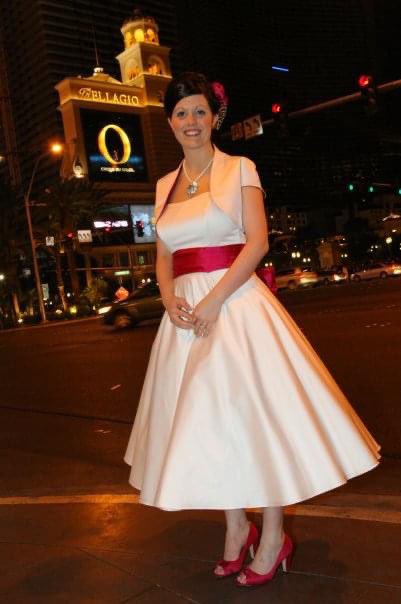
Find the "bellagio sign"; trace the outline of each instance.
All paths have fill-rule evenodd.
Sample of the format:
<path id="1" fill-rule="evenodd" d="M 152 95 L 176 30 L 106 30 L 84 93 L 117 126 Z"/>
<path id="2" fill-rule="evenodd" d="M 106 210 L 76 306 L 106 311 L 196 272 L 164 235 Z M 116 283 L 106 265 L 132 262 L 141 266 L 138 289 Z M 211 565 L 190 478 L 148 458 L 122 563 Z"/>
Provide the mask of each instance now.
<path id="1" fill-rule="evenodd" d="M 79 98 L 96 102 L 115 104 L 122 105 L 133 106 L 137 106 L 140 104 L 138 96 L 123 93 L 119 93 L 97 89 L 90 87 L 81 87 L 78 91 Z"/>

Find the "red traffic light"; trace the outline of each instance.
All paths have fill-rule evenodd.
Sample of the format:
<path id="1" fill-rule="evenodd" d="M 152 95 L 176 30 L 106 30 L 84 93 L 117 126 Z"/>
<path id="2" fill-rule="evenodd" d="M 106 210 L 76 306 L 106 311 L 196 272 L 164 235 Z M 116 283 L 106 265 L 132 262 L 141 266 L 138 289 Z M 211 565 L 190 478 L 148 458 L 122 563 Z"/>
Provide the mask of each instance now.
<path id="1" fill-rule="evenodd" d="M 273 114 L 278 114 L 282 112 L 282 105 L 279 103 L 273 103 L 272 106 L 271 110 Z"/>
<path id="2" fill-rule="evenodd" d="M 72 239 L 74 235 L 74 234 L 73 232 L 69 232 L 68 234 L 67 232 L 67 237 L 68 239 Z"/>
<path id="3" fill-rule="evenodd" d="M 367 88 L 373 85 L 373 77 L 369 75 L 361 75 L 358 79 L 358 83 L 361 89 L 362 88 Z"/>

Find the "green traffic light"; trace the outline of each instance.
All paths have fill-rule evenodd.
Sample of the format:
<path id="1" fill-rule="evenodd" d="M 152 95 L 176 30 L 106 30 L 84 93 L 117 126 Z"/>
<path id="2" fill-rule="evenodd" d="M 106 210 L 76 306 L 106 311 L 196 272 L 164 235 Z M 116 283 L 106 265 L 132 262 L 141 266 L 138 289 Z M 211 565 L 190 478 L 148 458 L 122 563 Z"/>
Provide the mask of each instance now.
<path id="1" fill-rule="evenodd" d="M 398 195 L 401 195 L 401 188 L 399 188 L 398 191 Z"/>
<path id="2" fill-rule="evenodd" d="M 354 189 L 354 186 L 351 182 L 349 185 L 348 183 L 348 189 L 351 193 Z"/>
<path id="3" fill-rule="evenodd" d="M 369 186 L 368 191 L 369 193 L 373 193 L 375 189 L 374 188 L 373 186 Z"/>

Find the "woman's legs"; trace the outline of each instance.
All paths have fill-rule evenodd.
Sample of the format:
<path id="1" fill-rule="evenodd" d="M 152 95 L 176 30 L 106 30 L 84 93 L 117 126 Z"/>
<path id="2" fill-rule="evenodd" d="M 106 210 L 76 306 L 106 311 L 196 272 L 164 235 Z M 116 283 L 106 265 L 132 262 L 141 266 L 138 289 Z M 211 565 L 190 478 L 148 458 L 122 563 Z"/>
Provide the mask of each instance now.
<path id="1" fill-rule="evenodd" d="M 254 559 L 250 565 L 251 569 L 260 574 L 267 574 L 273 565 L 281 548 L 284 539 L 283 522 L 283 511 L 281 507 L 268 507 L 263 509 L 263 528 L 259 546 Z M 243 576 L 241 572 L 238 580 L 242 583 Z"/>
<path id="2" fill-rule="evenodd" d="M 226 522 L 227 526 L 226 531 L 224 555 L 224 560 L 235 560 L 239 557 L 240 551 L 248 536 L 249 528 L 249 523 L 244 509 L 225 510 Z M 224 569 L 217 565 L 216 570 L 216 574 L 224 574 Z"/>

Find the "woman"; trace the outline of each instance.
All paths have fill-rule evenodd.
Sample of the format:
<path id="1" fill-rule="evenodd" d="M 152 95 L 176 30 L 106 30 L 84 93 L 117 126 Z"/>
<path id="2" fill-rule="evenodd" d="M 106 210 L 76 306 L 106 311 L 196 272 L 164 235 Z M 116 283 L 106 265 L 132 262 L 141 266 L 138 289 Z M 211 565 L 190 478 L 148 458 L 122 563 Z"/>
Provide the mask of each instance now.
<path id="1" fill-rule="evenodd" d="M 185 155 L 178 169 L 159 180 L 156 191 L 157 277 L 166 311 L 154 342 L 138 410 L 124 461 L 131 465 L 130 484 L 140 490 L 142 503 L 168 510 L 191 509 L 224 509 L 227 523 L 224 554 L 214 571 L 217 578 L 236 574 L 239 587 L 260 584 L 272 579 L 280 563 L 285 571 L 294 549 L 290 538 L 284 534 L 282 507 L 314 496 L 338 486 L 378 465 L 379 447 L 338 388 L 330 374 L 278 300 L 253 272 L 267 250 L 267 230 L 262 190 L 254 164 L 248 158 L 228 156 L 211 143 L 211 134 L 224 116 L 226 101 L 221 85 L 211 85 L 201 74 L 185 73 L 171 82 L 165 95 L 165 108 L 170 126 Z M 263 529 L 260 539 L 256 527 L 247 521 L 245 508 L 263 508 Z M 251 565 L 243 567 L 247 554 L 258 548 Z"/>

